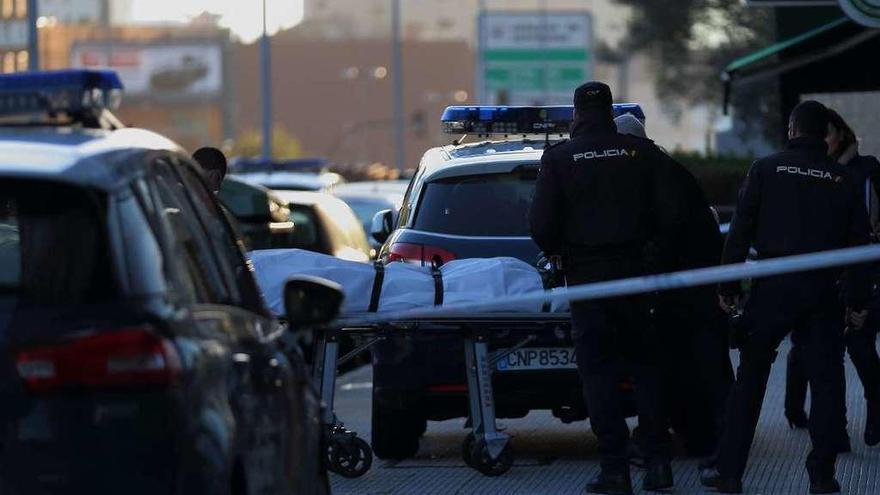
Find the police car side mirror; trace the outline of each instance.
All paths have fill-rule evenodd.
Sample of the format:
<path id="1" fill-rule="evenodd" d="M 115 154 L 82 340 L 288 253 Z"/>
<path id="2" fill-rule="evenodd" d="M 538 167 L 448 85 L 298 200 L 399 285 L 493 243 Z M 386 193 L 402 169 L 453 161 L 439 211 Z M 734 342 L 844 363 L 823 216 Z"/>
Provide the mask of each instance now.
<path id="1" fill-rule="evenodd" d="M 284 291 L 284 301 L 289 327 L 295 331 L 328 323 L 334 319 L 339 313 L 344 296 L 342 288 L 339 284 L 319 277 L 304 275 L 291 277 L 286 283 Z"/>
<path id="2" fill-rule="evenodd" d="M 385 242 L 390 235 L 393 229 L 393 211 L 387 208 L 376 213 L 373 218 L 370 231 L 370 235 L 380 244 Z"/>

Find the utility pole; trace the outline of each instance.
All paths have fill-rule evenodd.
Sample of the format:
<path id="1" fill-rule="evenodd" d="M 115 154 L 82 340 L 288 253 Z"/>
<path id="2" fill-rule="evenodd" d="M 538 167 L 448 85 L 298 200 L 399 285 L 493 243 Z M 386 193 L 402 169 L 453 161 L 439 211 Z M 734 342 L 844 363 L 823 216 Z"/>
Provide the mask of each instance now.
<path id="1" fill-rule="evenodd" d="M 263 119 L 262 126 L 262 155 L 264 160 L 271 160 L 272 154 L 272 115 L 271 100 L 272 102 L 270 43 L 267 27 L 266 0 L 263 0 L 262 6 L 263 12 L 263 31 L 260 45 L 261 63 L 261 79 L 262 115 Z"/>
<path id="2" fill-rule="evenodd" d="M 392 65 L 393 87 L 393 117 L 394 139 L 395 163 L 397 170 L 402 172 L 404 168 L 404 124 L 402 59 L 401 34 L 401 0 L 392 0 Z"/>
<path id="3" fill-rule="evenodd" d="M 38 0 L 27 0 L 28 43 L 28 70 L 33 71 L 39 70 L 40 66 L 39 61 L 38 30 L 37 26 L 38 14 Z"/>
<path id="4" fill-rule="evenodd" d="M 487 101 L 487 95 L 484 90 L 485 86 L 484 73 L 485 62 L 483 59 L 483 47 L 485 34 L 483 24 L 486 22 L 485 17 L 488 6 L 487 0 L 478 0 L 478 10 L 476 32 L 476 37 L 475 35 L 477 56 L 475 57 L 476 61 L 475 80 L 475 101 L 479 104 L 485 104 Z"/>

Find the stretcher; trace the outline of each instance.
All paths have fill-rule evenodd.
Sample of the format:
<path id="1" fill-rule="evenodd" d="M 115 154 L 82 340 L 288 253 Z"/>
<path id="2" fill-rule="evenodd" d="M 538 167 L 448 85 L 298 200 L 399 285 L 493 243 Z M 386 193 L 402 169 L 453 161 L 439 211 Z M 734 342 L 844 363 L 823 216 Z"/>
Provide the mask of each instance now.
<path id="1" fill-rule="evenodd" d="M 372 452 L 368 444 L 354 432 L 347 430 L 334 411 L 334 399 L 337 371 L 338 367 L 391 335 L 434 332 L 461 336 L 465 360 L 471 432 L 466 436 L 462 446 L 462 458 L 468 466 L 487 476 L 500 476 L 510 469 L 514 459 L 509 435 L 497 429 L 492 377 L 497 363 L 511 353 L 528 346 L 543 332 L 557 332 L 561 327 L 570 332 L 569 316 L 565 314 L 541 312 L 537 313 L 448 313 L 435 317 L 361 324 L 350 318 L 338 327 L 315 331 L 315 352 L 313 362 L 313 376 L 325 404 L 324 423 L 327 428 L 327 459 L 330 470 L 346 477 L 360 477 L 368 471 L 372 462 Z M 490 354 L 489 341 L 496 332 L 517 336 L 517 343 L 501 352 Z M 357 335 L 365 339 L 364 343 L 344 356 L 338 356 L 339 340 L 342 335 Z"/>

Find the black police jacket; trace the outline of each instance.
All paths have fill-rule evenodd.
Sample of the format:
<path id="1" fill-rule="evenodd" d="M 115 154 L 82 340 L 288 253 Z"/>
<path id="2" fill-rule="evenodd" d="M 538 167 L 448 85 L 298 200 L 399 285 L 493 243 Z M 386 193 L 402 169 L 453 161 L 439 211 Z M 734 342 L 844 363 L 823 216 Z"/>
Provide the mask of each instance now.
<path id="1" fill-rule="evenodd" d="M 576 124 L 569 139 L 550 147 L 544 152 L 529 216 L 531 237 L 546 254 L 555 255 L 598 257 L 639 257 L 646 242 L 674 229 L 680 229 L 686 211 L 678 183 L 672 178 L 674 167 L 658 166 L 670 162 L 671 158 L 649 140 L 618 134 L 611 117 L 606 121 Z"/>
<path id="2" fill-rule="evenodd" d="M 868 187 L 872 187 L 875 193 L 880 195 L 880 162 L 876 157 L 863 155 L 857 155 L 845 164 L 852 175 L 861 197 L 864 205 L 868 206 L 867 197 Z"/>
<path id="3" fill-rule="evenodd" d="M 827 146 L 824 141 L 812 138 L 798 138 L 791 140 L 786 150 L 759 160 L 753 164 L 740 191 L 739 200 L 724 248 L 722 263 L 744 262 L 751 246 L 755 247 L 759 258 L 768 258 L 835 249 L 864 244 L 869 241 L 869 229 L 866 209 L 858 187 L 846 167 L 827 157 Z M 849 304 L 862 304 L 868 297 L 869 281 L 858 275 L 859 270 L 851 269 L 845 279 L 844 296 Z M 736 294 L 739 290 L 739 283 L 722 284 L 721 289 L 722 294 Z"/>

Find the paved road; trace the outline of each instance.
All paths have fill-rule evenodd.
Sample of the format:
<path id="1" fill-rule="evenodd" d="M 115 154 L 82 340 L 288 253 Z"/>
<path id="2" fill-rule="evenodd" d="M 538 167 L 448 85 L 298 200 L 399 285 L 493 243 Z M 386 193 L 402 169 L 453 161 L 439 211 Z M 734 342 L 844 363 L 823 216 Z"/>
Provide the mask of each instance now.
<path id="1" fill-rule="evenodd" d="M 460 457 L 460 445 L 466 433 L 463 420 L 430 422 L 417 458 L 400 462 L 375 461 L 371 471 L 362 478 L 351 480 L 332 475 L 333 494 L 564 494 L 581 494 L 585 485 L 598 471 L 596 440 L 585 421 L 564 426 L 547 412 L 534 412 L 522 419 L 501 421 L 501 425 L 512 435 L 516 458 L 513 468 L 500 478 L 487 478 L 466 467 Z M 784 360 L 787 350 L 787 343 L 781 350 L 772 374 L 745 483 L 746 494 L 785 494 L 808 493 L 808 481 L 803 465 L 809 446 L 808 434 L 802 430 L 789 430 L 782 413 L 783 396 Z M 864 418 L 864 405 L 861 386 L 849 361 L 847 367 L 848 388 L 849 430 L 854 451 L 838 459 L 838 477 L 844 488 L 842 493 L 855 494 L 880 493 L 880 447 L 868 449 L 861 440 Z M 361 368 L 340 379 L 337 394 L 337 412 L 346 424 L 368 439 L 370 415 L 370 369 Z M 673 462 L 678 494 L 706 493 L 699 485 L 696 459 L 681 459 Z M 638 494 L 642 473 L 634 469 L 634 485 Z"/>

